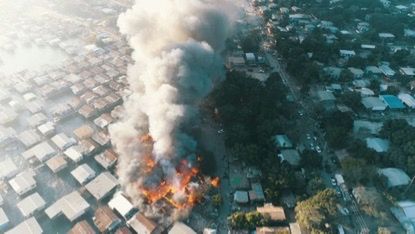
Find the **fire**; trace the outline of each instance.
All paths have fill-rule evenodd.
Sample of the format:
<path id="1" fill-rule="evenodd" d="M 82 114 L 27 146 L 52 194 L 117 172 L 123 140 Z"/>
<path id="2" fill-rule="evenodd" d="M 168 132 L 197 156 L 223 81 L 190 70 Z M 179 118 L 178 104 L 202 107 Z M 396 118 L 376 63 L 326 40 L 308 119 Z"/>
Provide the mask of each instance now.
<path id="1" fill-rule="evenodd" d="M 211 185 L 216 188 L 218 188 L 220 184 L 220 180 L 219 177 L 215 177 L 211 179 Z"/>
<path id="2" fill-rule="evenodd" d="M 184 209 L 192 207 L 201 199 L 201 193 L 198 189 L 201 183 L 209 186 L 209 179 L 205 180 L 198 176 L 200 171 L 196 166 L 194 166 L 186 160 L 182 160 L 176 167 L 176 174 L 170 178 L 172 180 L 165 180 L 156 186 L 149 188 L 143 187 L 139 188 L 150 204 L 163 200 L 167 202 L 174 207 L 178 209 Z M 148 174 L 152 172 L 155 168 L 159 166 L 150 153 L 143 157 L 143 170 Z M 140 138 L 140 142 L 147 144 L 151 149 L 153 142 L 151 135 L 145 135 Z M 210 181 L 211 185 L 215 187 L 219 186 L 219 178 L 215 178 Z"/>

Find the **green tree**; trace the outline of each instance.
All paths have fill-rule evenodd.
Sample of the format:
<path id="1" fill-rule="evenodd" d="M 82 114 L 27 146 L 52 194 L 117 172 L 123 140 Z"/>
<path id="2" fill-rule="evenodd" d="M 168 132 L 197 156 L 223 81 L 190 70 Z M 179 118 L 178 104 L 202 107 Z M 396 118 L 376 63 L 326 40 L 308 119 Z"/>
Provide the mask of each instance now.
<path id="1" fill-rule="evenodd" d="M 214 206 L 219 207 L 222 203 L 222 198 L 220 194 L 216 194 L 212 196 L 212 202 Z"/>

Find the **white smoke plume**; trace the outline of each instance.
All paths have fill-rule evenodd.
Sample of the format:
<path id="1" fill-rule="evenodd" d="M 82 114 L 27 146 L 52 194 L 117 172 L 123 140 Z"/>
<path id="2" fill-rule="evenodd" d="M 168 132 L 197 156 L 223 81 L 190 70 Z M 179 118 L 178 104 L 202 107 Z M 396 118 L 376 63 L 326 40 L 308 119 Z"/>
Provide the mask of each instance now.
<path id="1" fill-rule="evenodd" d="M 176 169 L 181 159 L 188 158 L 194 156 L 197 144 L 187 131 L 198 113 L 198 104 L 224 76 L 223 62 L 219 54 L 224 48 L 225 41 L 229 34 L 233 19 L 237 16 L 237 9 L 234 5 L 235 1 L 227 0 L 136 0 L 134 6 L 119 17 L 118 24 L 121 33 L 125 35 L 133 49 L 132 55 L 134 62 L 128 69 L 128 79 L 132 93 L 125 101 L 125 115 L 123 119 L 110 127 L 110 132 L 114 146 L 119 154 L 118 174 L 124 190 L 146 215 L 166 219 L 175 218 L 166 214 L 161 206 L 145 203 L 145 197 L 139 187 L 144 186 L 149 187 L 158 185 L 163 181 L 167 181 L 173 184 L 180 182 L 180 178 L 176 175 Z M 151 148 L 151 156 L 158 166 L 151 173 L 143 172 L 144 157 L 148 155 L 148 146 L 140 142 L 140 137 L 148 133 L 155 142 Z M 172 196 L 179 201 L 182 190 Z"/>

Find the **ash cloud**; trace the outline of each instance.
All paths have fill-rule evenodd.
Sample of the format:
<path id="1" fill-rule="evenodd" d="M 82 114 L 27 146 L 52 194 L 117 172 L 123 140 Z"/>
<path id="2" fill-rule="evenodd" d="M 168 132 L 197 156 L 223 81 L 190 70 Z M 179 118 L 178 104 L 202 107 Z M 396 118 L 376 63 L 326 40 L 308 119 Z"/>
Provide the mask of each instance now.
<path id="1" fill-rule="evenodd" d="M 219 54 L 224 47 L 225 41 L 229 34 L 233 20 L 237 18 L 237 6 L 230 0 L 137 0 L 132 8 L 118 17 L 118 25 L 121 33 L 125 35 L 133 49 L 132 57 L 135 62 L 128 68 L 128 78 L 132 93 L 125 101 L 125 115 L 121 121 L 110 126 L 110 132 L 114 146 L 119 154 L 118 173 L 123 189 L 148 216 L 158 217 L 163 220 L 174 219 L 176 214 L 169 216 L 162 212 L 163 208 L 155 205 L 146 203 L 144 194 L 140 187 L 145 186 L 156 186 L 162 181 L 174 183 L 181 182 L 175 173 L 180 160 L 193 156 L 198 144 L 186 130 L 198 115 L 198 104 L 212 89 L 214 85 L 222 80 L 224 76 L 223 62 Z M 153 140 L 150 155 L 157 164 L 157 168 L 149 172 L 144 172 L 145 160 L 148 156 L 149 147 L 139 140 L 142 135 L 150 134 Z M 182 190 L 173 195 L 174 199 L 180 200 Z"/>

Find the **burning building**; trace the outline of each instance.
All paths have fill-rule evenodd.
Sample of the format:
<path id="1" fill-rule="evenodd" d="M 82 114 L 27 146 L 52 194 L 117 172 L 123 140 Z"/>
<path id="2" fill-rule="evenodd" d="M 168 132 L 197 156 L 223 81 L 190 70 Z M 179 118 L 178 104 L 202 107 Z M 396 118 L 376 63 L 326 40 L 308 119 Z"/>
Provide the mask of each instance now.
<path id="1" fill-rule="evenodd" d="M 133 51 L 132 56 L 134 63 L 128 68 L 128 79 L 132 93 L 125 102 L 125 116 L 118 122 L 110 126 L 110 130 L 112 141 L 119 155 L 118 173 L 123 189 L 146 216 L 159 219 L 161 223 L 167 221 L 171 222 L 179 216 L 185 215 L 196 202 L 209 182 L 199 175 L 196 154 L 197 143 L 192 137 L 189 131 L 197 119 L 199 103 L 224 76 L 223 62 L 219 54 L 223 48 L 232 22 L 237 14 L 229 15 L 237 12 L 231 0 L 136 0 L 135 5 L 119 17 L 118 23 L 121 33 L 125 35 Z M 218 185 L 217 178 L 211 184 Z"/>

